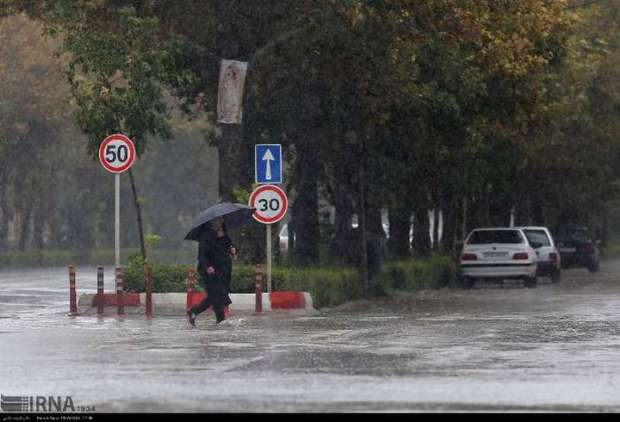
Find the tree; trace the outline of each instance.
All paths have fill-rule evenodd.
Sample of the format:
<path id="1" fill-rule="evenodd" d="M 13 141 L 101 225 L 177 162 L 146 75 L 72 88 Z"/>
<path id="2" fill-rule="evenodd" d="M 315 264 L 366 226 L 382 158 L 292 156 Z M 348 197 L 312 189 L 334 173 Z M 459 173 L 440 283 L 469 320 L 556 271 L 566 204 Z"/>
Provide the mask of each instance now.
<path id="1" fill-rule="evenodd" d="M 88 152 L 96 158 L 100 142 L 109 134 L 119 132 L 126 134 L 134 141 L 138 157 L 145 151 L 148 136 L 158 136 L 168 140 L 170 136 L 166 104 L 163 97 L 162 81 L 168 79 L 167 74 L 175 44 L 174 39 L 166 41 L 160 38 L 160 20 L 149 13 L 150 6 L 144 2 L 139 9 L 131 6 L 118 6 L 111 2 L 86 1 L 81 3 L 69 1 L 56 2 L 24 3 L 26 9 L 33 15 L 42 18 L 46 25 L 47 33 L 62 38 L 60 52 L 69 54 L 67 75 L 78 109 L 76 117 L 79 126 L 88 137 Z M 133 173 L 130 168 L 129 175 L 137 216 L 142 255 L 146 258 L 141 209 Z"/>
<path id="2" fill-rule="evenodd" d="M 30 237 L 34 236 L 34 245 L 41 249 L 44 227 L 53 210 L 53 186 L 59 165 L 46 158 L 58 156 L 54 144 L 70 112 L 67 96 L 68 90 L 62 86 L 63 75 L 51 52 L 53 47 L 41 38 L 42 27 L 20 15 L 12 18 L 0 18 L 0 54 L 4 59 L 0 66 L 0 88 L 3 93 L 0 103 L 0 199 L 0 251 L 7 248 L 8 225 L 11 220 L 19 226 L 19 249 L 23 251 L 29 244 Z M 35 191 L 32 187 L 40 187 L 41 191 Z"/>

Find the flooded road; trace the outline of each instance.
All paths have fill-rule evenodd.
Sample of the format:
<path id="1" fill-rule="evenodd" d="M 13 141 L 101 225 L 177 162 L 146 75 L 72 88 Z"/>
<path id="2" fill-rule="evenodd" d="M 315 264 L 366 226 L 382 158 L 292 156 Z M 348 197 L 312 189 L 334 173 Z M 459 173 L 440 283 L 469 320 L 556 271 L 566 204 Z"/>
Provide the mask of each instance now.
<path id="1" fill-rule="evenodd" d="M 237 314 L 217 327 L 211 314 L 197 319 L 197 328 L 190 328 L 183 317 L 156 317 L 149 321 L 136 315 L 124 318 L 68 317 L 68 280 L 66 268 L 0 272 L 0 392 L 5 395 L 71 395 L 76 406 L 94 406 L 97 412 L 152 412 L 233 411 L 238 412 L 387 411 L 620 411 L 620 261 L 602 262 L 601 272 L 593 275 L 582 269 L 564 271 L 562 283 L 552 284 L 541 278 L 537 288 L 525 290 L 520 282 L 501 286 L 477 284 L 473 290 L 449 289 L 403 294 L 395 298 L 351 303 L 310 316 L 290 313 Z M 95 293 L 95 268 L 77 268 L 78 293 Z"/>

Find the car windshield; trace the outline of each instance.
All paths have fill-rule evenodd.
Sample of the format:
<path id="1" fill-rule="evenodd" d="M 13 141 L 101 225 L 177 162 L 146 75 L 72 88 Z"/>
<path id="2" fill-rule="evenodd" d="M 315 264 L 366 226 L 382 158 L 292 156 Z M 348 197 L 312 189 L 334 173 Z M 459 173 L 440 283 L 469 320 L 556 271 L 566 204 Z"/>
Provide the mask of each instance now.
<path id="1" fill-rule="evenodd" d="M 488 244 L 492 243 L 511 244 L 519 244 L 523 242 L 523 239 L 519 231 L 515 230 L 482 230 L 478 231 L 474 231 L 467 242 L 469 244 Z"/>
<path id="2" fill-rule="evenodd" d="M 537 243 L 541 244 L 544 247 L 551 246 L 550 240 L 548 236 L 544 230 L 524 230 L 527 238 L 530 244 Z"/>

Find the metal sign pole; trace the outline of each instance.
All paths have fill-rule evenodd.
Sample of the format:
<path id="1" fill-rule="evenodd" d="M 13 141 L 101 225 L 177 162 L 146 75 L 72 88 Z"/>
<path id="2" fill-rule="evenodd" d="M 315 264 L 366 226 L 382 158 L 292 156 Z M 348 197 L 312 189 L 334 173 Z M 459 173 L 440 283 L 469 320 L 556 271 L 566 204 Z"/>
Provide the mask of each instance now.
<path id="1" fill-rule="evenodd" d="M 116 172 L 115 177 L 115 267 L 118 268 L 120 267 L 120 174 Z"/>
<path id="2" fill-rule="evenodd" d="M 271 229 L 271 224 L 266 224 L 266 235 L 267 243 L 266 247 L 267 255 L 267 290 L 270 294 L 272 290 L 272 252 Z"/>
<path id="3" fill-rule="evenodd" d="M 251 194 L 248 203 L 254 209 L 253 214 L 253 218 L 257 221 L 266 225 L 266 258 L 265 256 L 267 271 L 267 292 L 271 294 L 272 290 L 272 230 L 271 225 L 281 220 L 285 215 L 288 208 L 288 200 L 284 191 L 280 188 L 274 185 L 263 185 L 256 188 Z"/>
<path id="4" fill-rule="evenodd" d="M 103 167 L 108 171 L 115 174 L 115 267 L 120 269 L 120 173 L 128 170 L 134 163 L 136 156 L 134 143 L 127 136 L 118 133 L 107 136 L 99 145 L 99 160 Z"/>

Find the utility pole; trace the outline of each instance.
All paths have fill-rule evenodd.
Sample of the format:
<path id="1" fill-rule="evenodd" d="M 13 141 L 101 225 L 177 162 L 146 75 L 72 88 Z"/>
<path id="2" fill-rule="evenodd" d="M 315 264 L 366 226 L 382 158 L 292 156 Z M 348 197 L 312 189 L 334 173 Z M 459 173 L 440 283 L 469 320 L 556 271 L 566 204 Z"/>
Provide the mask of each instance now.
<path id="1" fill-rule="evenodd" d="M 360 214 L 358 219 L 359 223 L 358 227 L 361 231 L 361 272 L 363 289 L 365 294 L 368 294 L 370 288 L 368 266 L 368 252 L 366 228 L 366 191 L 365 187 L 366 177 L 366 171 L 365 167 L 366 161 L 366 155 L 365 140 L 362 140 L 362 151 L 360 163 L 359 179 L 360 193 Z"/>

